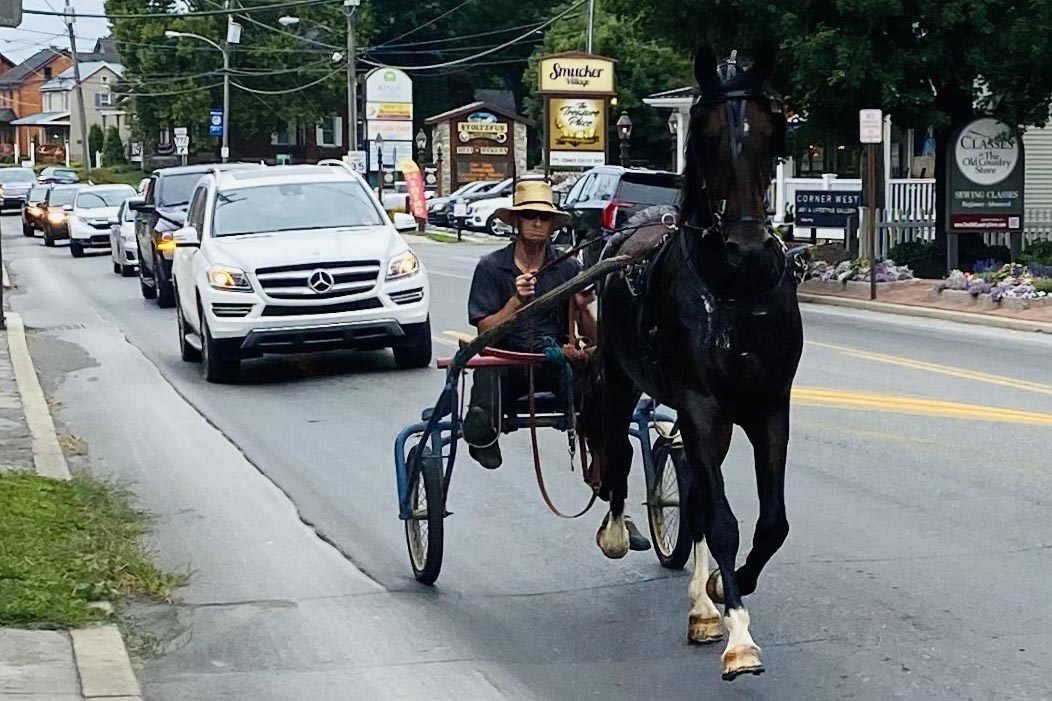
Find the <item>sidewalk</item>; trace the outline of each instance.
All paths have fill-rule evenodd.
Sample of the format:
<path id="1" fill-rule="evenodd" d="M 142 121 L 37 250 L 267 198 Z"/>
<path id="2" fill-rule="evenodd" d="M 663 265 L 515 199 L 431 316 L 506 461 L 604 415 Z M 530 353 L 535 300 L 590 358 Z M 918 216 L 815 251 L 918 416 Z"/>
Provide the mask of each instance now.
<path id="1" fill-rule="evenodd" d="M 140 699 L 140 693 L 121 634 L 115 625 L 104 625 L 78 630 L 29 630 L 0 627 L 0 699 L 16 698 L 27 701 L 81 701 L 104 698 L 113 701 L 132 701 Z M 49 413 L 45 419 L 39 412 L 47 413 L 47 405 L 27 352 L 21 320 L 15 313 L 6 312 L 8 329 L 0 331 L 0 472 L 41 470 L 61 470 L 66 466 L 60 452 L 56 457 L 50 444 L 58 445 Z M 27 418 L 26 403 L 36 407 L 37 417 Z M 51 436 L 38 435 L 44 429 L 50 430 Z"/>

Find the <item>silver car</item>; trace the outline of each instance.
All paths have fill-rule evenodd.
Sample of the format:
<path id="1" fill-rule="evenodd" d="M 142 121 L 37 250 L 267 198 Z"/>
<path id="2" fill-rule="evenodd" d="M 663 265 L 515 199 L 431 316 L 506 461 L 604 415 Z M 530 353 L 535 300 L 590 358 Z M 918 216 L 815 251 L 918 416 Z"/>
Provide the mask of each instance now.
<path id="1" fill-rule="evenodd" d="M 133 203 L 145 201 L 142 196 L 128 198 L 122 203 L 116 215 L 109 218 L 110 232 L 110 247 L 114 273 L 127 277 L 135 276 L 138 263 L 138 251 L 135 228 L 135 219 L 136 213 L 132 208 Z"/>
<path id="2" fill-rule="evenodd" d="M 32 169 L 20 167 L 0 168 L 0 211 L 7 208 L 20 208 L 24 204 L 31 189 L 36 183 L 36 177 Z"/>

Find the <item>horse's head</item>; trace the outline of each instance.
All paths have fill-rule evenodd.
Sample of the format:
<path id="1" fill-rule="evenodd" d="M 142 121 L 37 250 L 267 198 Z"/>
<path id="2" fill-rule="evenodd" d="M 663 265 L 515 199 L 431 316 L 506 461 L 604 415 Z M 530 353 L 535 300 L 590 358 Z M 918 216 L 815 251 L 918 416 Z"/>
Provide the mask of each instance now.
<path id="1" fill-rule="evenodd" d="M 711 231 L 723 235 L 730 253 L 745 252 L 769 243 L 770 235 L 766 226 L 765 194 L 772 178 L 775 160 L 785 154 L 786 124 L 780 101 L 770 89 L 769 82 L 774 70 L 774 48 L 769 43 L 759 50 L 751 64 L 741 64 L 735 52 L 721 64 L 709 48 L 700 48 L 695 56 L 694 69 L 700 92 L 692 108 L 688 141 L 683 210 L 685 222 L 708 228 L 718 215 L 721 226 Z"/>

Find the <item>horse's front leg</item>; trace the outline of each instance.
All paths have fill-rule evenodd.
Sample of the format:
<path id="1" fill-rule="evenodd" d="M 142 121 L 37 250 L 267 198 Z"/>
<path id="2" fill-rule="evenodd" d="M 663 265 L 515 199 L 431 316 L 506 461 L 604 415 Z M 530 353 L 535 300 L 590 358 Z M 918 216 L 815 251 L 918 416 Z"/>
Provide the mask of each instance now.
<path id="1" fill-rule="evenodd" d="M 633 452 L 628 432 L 633 412 L 640 395 L 632 382 L 616 363 L 607 357 L 605 382 L 600 394 L 601 402 L 599 406 L 602 455 L 600 462 L 602 495 L 609 499 L 610 509 L 597 532 L 596 541 L 603 553 L 609 558 L 617 559 L 625 556 L 631 547 L 630 535 L 624 511 Z"/>
<path id="2" fill-rule="evenodd" d="M 728 633 L 728 644 L 722 656 L 724 679 L 729 681 L 743 674 L 759 674 L 764 671 L 760 655 L 760 649 L 753 640 L 749 631 L 749 615 L 743 604 L 734 569 L 739 543 L 738 524 L 726 496 L 721 470 L 722 456 L 714 448 L 720 445 L 720 432 L 730 431 L 730 425 L 722 419 L 720 410 L 712 398 L 692 391 L 686 398 L 679 413 L 685 448 L 691 463 L 692 477 L 689 506 L 693 525 L 701 512 L 700 519 L 704 525 L 705 538 L 718 566 L 722 581 L 725 604 L 725 623 Z"/>

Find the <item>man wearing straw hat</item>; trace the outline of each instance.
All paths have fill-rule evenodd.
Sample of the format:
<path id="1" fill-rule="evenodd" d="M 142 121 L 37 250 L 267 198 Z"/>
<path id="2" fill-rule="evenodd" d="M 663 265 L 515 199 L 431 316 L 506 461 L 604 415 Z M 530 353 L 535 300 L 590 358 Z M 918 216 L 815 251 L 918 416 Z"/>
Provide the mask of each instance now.
<path id="1" fill-rule="evenodd" d="M 495 216 L 510 224 L 516 232 L 510 245 L 483 256 L 476 265 L 468 300 L 468 321 L 482 333 L 507 320 L 529 301 L 548 292 L 577 275 L 583 269 L 576 257 L 555 263 L 557 255 L 551 241 L 553 231 L 569 223 L 571 217 L 554 205 L 550 183 L 539 180 L 524 180 L 516 185 L 512 206 L 498 209 Z M 463 422 L 463 434 L 471 456 L 485 468 L 495 469 L 501 466 L 502 458 L 498 442 L 503 408 L 529 391 L 527 374 L 524 368 L 476 368 L 474 372 L 469 408 Z M 569 344 L 570 314 L 580 336 L 593 340 L 597 338 L 596 318 L 590 308 L 595 292 L 585 291 L 576 294 L 568 306 L 559 306 L 539 316 L 517 321 L 497 347 L 517 352 L 541 352 L 551 341 L 560 346 Z M 535 391 L 562 391 L 562 369 L 543 365 L 535 371 Z M 651 543 L 629 523 L 630 545 L 633 550 L 647 550 Z"/>

